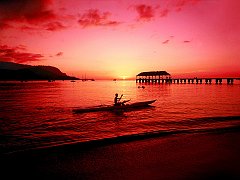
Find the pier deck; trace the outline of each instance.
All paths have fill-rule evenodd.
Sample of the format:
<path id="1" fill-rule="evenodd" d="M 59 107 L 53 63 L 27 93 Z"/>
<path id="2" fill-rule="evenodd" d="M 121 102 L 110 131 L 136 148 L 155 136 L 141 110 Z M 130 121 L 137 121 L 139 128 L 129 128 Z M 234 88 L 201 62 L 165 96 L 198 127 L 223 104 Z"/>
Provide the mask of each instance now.
<path id="1" fill-rule="evenodd" d="M 239 78 L 233 77 L 220 77 L 212 78 L 196 78 L 198 77 L 192 78 L 172 78 L 170 74 L 168 72 L 164 71 L 150 71 L 148 72 L 142 72 L 137 75 L 136 76 L 136 83 L 165 83 L 172 84 L 170 83 L 179 84 L 201 84 L 205 83 L 206 84 L 211 84 L 215 82 L 217 84 L 222 84 L 224 80 L 227 84 L 233 84 L 234 82 L 234 80 L 240 80 L 240 76 Z"/>

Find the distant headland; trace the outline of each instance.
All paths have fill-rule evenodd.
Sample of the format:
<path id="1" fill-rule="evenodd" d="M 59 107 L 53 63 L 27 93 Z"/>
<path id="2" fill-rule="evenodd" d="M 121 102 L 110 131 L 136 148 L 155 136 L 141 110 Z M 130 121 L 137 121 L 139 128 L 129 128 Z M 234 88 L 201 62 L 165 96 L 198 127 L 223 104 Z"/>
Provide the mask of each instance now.
<path id="1" fill-rule="evenodd" d="M 17 63 L 0 61 L 0 80 L 4 81 L 9 80 L 17 80 L 21 81 L 30 80 L 46 80 L 50 81 L 55 80 L 79 80 L 79 78 L 74 77 L 66 75 L 66 73 L 61 72 L 58 68 L 51 66 L 35 66 L 20 64 Z"/>

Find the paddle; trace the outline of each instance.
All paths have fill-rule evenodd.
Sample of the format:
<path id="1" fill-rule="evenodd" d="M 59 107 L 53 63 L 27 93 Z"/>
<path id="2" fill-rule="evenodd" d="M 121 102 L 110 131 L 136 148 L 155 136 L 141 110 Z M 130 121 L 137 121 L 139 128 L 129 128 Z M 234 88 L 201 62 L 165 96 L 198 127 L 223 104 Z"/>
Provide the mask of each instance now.
<path id="1" fill-rule="evenodd" d="M 123 95 L 124 94 L 122 94 L 119 99 L 119 101 L 120 101 Z"/>
<path id="2" fill-rule="evenodd" d="M 118 100 L 118 102 L 122 105 L 124 105 L 124 103 L 128 102 L 132 99 L 126 100 L 125 100 L 121 102 L 120 101 L 123 96 L 123 93 Z"/>
<path id="3" fill-rule="evenodd" d="M 130 101 L 131 99 L 127 100 L 125 100 L 120 103 L 123 104 Z"/>

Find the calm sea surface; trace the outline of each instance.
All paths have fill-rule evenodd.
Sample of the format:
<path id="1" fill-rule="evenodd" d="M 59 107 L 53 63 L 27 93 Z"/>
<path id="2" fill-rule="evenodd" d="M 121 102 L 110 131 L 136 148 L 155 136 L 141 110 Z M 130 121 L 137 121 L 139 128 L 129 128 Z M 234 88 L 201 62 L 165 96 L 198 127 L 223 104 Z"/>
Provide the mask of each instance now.
<path id="1" fill-rule="evenodd" d="M 144 84 L 145 88 L 138 88 L 139 84 L 134 81 L 93 81 L 84 82 L 80 81 L 72 82 L 68 81 L 44 82 L 0 82 L 0 153 L 8 153 L 32 149 L 44 148 L 69 144 L 109 138 L 113 138 L 121 136 L 141 135 L 154 133 L 169 132 L 175 133 L 181 131 L 190 132 L 213 129 L 221 129 L 240 126 L 240 85 L 238 82 L 233 85 L 224 84 L 220 85 L 213 84 L 209 85 L 203 84 Z M 113 104 L 114 95 L 117 91 L 120 94 L 124 94 L 123 99 L 129 99 L 133 102 L 157 99 L 153 107 L 120 113 L 108 112 L 99 112 L 80 114 L 73 114 L 72 110 L 77 107 L 84 107 Z"/>

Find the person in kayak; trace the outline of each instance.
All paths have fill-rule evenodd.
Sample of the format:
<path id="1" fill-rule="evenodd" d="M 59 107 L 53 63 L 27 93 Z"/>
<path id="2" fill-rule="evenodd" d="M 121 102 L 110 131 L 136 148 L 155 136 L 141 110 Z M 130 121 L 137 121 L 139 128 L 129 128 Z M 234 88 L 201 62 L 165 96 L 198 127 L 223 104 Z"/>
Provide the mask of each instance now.
<path id="1" fill-rule="evenodd" d="M 123 104 L 120 102 L 120 101 L 123 95 L 123 93 L 120 97 L 119 99 L 118 94 L 117 92 L 115 95 L 114 102 L 114 106 L 119 106 Z"/>

